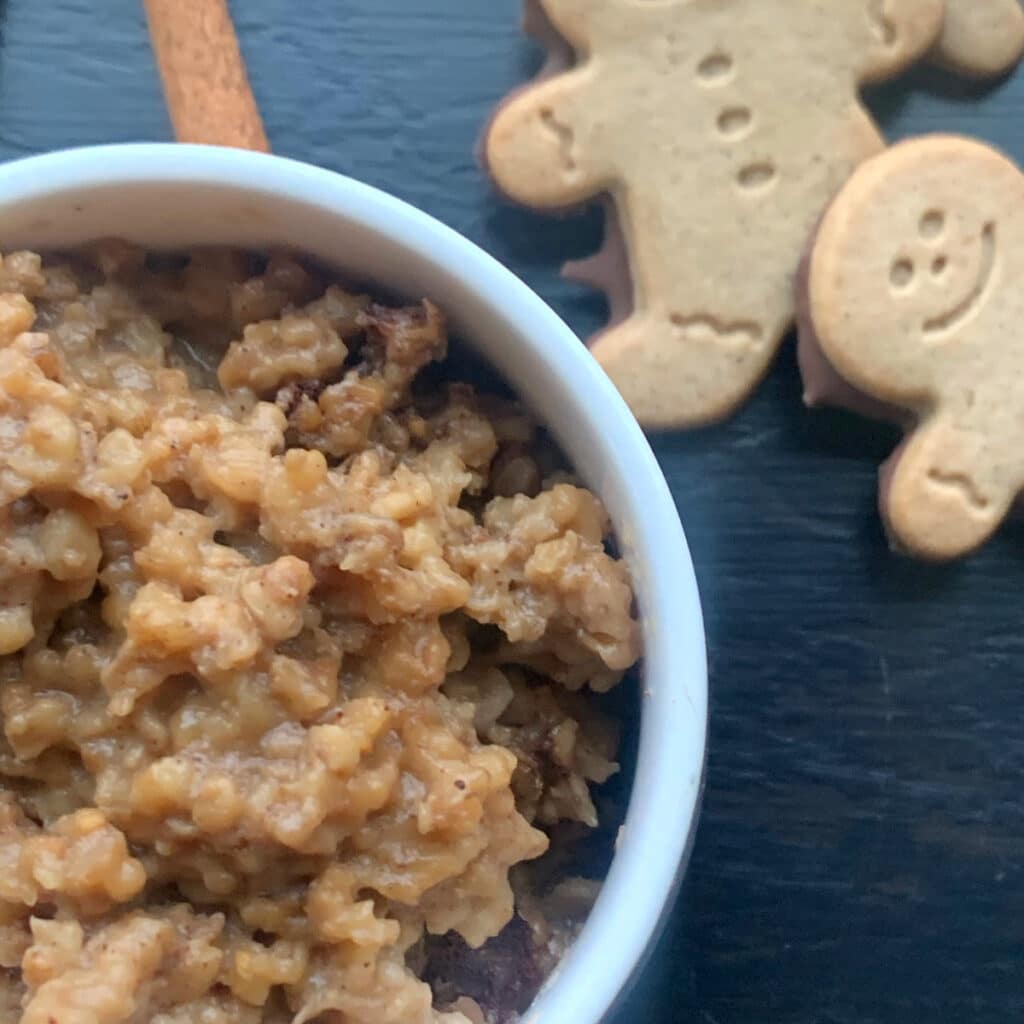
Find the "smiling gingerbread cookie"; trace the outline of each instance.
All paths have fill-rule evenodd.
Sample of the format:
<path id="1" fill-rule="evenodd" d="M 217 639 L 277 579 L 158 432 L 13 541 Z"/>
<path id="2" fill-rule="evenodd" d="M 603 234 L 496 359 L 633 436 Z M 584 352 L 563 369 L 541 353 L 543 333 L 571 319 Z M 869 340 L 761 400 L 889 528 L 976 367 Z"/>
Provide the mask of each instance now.
<path id="1" fill-rule="evenodd" d="M 865 163 L 843 188 L 820 224 L 807 265 L 800 348 L 820 353 L 841 385 L 883 406 L 907 411 L 908 436 L 881 473 L 881 509 L 895 545 L 921 557 L 944 560 L 966 554 L 990 538 L 1024 488 L 1024 298 L 1024 174 L 1003 155 L 982 144 L 958 137 L 936 136 L 903 143 Z M 825 397 L 819 381 L 807 380 L 808 388 Z M 804 357 L 804 367 L 825 365 Z"/>
<path id="2" fill-rule="evenodd" d="M 646 427 L 697 426 L 726 416 L 744 400 L 764 375 L 794 318 L 793 286 L 802 248 L 824 206 L 858 165 L 884 147 L 879 131 L 857 98 L 858 84 L 892 76 L 933 47 L 943 26 L 944 0 L 533 0 L 547 19 L 531 19 L 556 55 L 558 37 L 570 43 L 577 65 L 528 87 L 502 105 L 485 135 L 484 160 L 499 189 L 515 200 L 538 208 L 563 209 L 603 193 L 611 194 L 616 212 L 606 253 L 583 270 L 588 278 L 618 298 L 629 281 L 623 318 L 593 340 L 592 350 Z"/>

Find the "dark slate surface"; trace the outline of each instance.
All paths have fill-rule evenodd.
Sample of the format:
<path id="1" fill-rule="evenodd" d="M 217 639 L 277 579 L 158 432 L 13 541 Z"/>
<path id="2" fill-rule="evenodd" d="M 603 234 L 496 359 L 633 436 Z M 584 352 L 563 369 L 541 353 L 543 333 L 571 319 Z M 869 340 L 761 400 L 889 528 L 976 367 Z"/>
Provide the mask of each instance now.
<path id="1" fill-rule="evenodd" d="M 804 412 L 791 350 L 736 420 L 711 432 L 658 438 L 655 444 L 689 532 L 706 602 L 712 669 L 712 725 L 706 810 L 683 898 L 653 965 L 618 1021 L 693 1021 L 699 1024 L 904 1024 L 905 1020 L 1004 1022 L 1023 1012 L 1024 862 L 1022 634 L 1024 526 L 1010 526 L 982 554 L 952 569 L 921 568 L 888 554 L 874 512 L 876 465 L 892 445 L 893 435 L 846 416 Z M 517 0 L 235 0 L 234 11 L 275 150 L 344 171 L 410 200 L 480 243 L 519 273 L 583 334 L 601 322 L 603 302 L 557 277 L 559 263 L 594 248 L 600 233 L 595 214 L 554 222 L 506 207 L 492 196 L 473 162 L 473 143 L 491 105 L 537 66 L 537 54 L 517 33 Z M 0 159 L 75 144 L 169 137 L 138 0 L 7 0 L 0 57 Z M 892 137 L 948 129 L 981 135 L 1024 160 L 1024 76 L 985 91 L 927 72 L 872 99 Z"/>

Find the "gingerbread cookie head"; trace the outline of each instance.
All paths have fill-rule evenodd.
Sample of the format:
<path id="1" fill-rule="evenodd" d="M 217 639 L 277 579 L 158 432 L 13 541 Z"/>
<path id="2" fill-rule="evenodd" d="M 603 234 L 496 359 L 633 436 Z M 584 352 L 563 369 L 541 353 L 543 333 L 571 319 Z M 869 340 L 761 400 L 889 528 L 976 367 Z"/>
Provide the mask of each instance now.
<path id="1" fill-rule="evenodd" d="M 957 557 L 977 547 L 995 531 L 1024 486 L 1024 294 L 1024 175 L 1007 158 L 982 144 L 955 137 L 937 136 L 900 144 L 863 165 L 852 177 L 824 216 L 813 246 L 806 281 L 806 329 L 814 332 L 814 342 L 844 381 L 869 397 L 914 411 L 917 422 L 883 474 L 881 508 L 895 543 L 917 555 L 937 559 Z"/>
<path id="2" fill-rule="evenodd" d="M 947 8 L 943 31 L 936 49 L 936 55 L 939 61 L 961 73 L 973 76 L 987 76 L 1003 74 L 1019 61 L 1024 51 L 1024 11 L 1019 0 L 946 0 Z"/>
<path id="3" fill-rule="evenodd" d="M 824 206 L 858 164 L 883 147 L 881 136 L 856 96 L 858 83 L 890 76 L 930 50 L 942 28 L 943 0 L 537 0 L 552 27 L 570 42 L 579 63 L 521 91 L 499 109 L 484 139 L 485 163 L 502 192 L 529 206 L 556 210 L 608 193 L 615 203 L 617 228 L 609 236 L 622 241 L 627 260 L 602 259 L 588 267 L 614 297 L 619 292 L 614 279 L 629 279 L 632 311 L 594 340 L 591 349 L 645 427 L 662 428 L 703 425 L 731 413 L 763 377 L 794 318 L 794 281 L 802 248 Z"/>

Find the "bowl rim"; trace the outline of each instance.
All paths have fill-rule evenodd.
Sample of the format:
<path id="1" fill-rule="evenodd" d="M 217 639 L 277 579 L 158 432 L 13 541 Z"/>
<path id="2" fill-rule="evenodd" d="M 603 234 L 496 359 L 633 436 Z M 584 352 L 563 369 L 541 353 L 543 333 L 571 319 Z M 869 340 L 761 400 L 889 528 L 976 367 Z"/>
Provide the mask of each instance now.
<path id="1" fill-rule="evenodd" d="M 129 143 L 60 150 L 0 164 L 0 239 L 7 212 L 19 204 L 89 188 L 163 185 L 173 187 L 211 185 L 273 195 L 315 205 L 402 244 L 420 260 L 460 275 L 495 316 L 523 326 L 523 343 L 550 374 L 582 395 L 583 424 L 616 474 L 628 481 L 624 519 L 631 529 L 631 545 L 650 580 L 644 626 L 644 662 L 640 739 L 634 783 L 613 863 L 585 928 L 522 1019 L 524 1024 L 598 1024 L 625 993 L 647 959 L 673 905 L 696 833 L 705 767 L 708 686 L 704 627 L 696 576 L 674 500 L 648 441 L 615 388 L 566 323 L 514 273 L 463 235 L 401 199 L 339 173 L 280 156 L 214 147 L 165 143 Z"/>

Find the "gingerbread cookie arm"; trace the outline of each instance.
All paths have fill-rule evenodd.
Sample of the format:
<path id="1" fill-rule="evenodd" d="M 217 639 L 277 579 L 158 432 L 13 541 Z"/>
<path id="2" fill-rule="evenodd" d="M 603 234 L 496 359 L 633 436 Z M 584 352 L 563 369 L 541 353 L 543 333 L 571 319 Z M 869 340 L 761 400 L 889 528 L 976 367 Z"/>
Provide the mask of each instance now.
<path id="1" fill-rule="evenodd" d="M 1013 503 L 1014 494 L 984 469 L 992 463 L 985 436 L 975 431 L 958 431 L 941 411 L 913 432 L 883 469 L 881 476 L 880 508 L 894 545 L 919 557 L 931 560 L 945 560 L 960 557 L 978 548 L 997 530 Z"/>
<path id="2" fill-rule="evenodd" d="M 611 172 L 596 156 L 601 148 L 581 144 L 581 138 L 587 135 L 596 84 L 591 67 L 585 66 L 527 88 L 499 109 L 488 129 L 484 142 L 484 161 L 498 188 L 516 202 L 546 208 L 563 208 L 588 200 L 611 183 Z"/>
<path id="3" fill-rule="evenodd" d="M 851 42 L 860 49 L 861 56 L 858 65 L 859 79 L 866 82 L 880 80 L 895 74 L 923 55 L 934 45 L 942 29 L 944 14 L 943 0 L 839 0 L 837 5 L 850 20 Z"/>
<path id="4" fill-rule="evenodd" d="M 947 11 L 944 27 L 936 49 L 936 56 L 940 62 L 963 74 L 971 76 L 990 76 L 1004 73 L 1018 62 L 1024 52 L 1024 11 L 1019 0 L 947 0 Z"/>

